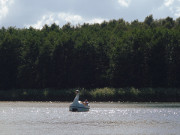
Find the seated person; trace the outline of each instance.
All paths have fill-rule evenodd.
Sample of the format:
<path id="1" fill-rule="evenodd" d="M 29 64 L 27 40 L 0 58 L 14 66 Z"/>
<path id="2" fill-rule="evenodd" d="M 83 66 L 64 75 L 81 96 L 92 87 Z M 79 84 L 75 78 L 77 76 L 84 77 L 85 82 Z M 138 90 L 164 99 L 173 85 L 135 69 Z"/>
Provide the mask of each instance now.
<path id="1" fill-rule="evenodd" d="M 88 102 L 89 103 L 87 99 L 82 103 L 87 106 L 88 106 Z"/>

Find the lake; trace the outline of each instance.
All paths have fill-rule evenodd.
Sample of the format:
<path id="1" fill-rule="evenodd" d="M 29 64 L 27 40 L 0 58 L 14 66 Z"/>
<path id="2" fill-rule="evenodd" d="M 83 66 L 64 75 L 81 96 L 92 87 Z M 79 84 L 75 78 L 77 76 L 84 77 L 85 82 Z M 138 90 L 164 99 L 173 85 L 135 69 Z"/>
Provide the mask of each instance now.
<path id="1" fill-rule="evenodd" d="M 73 135 L 114 135 L 180 135 L 180 103 L 109 103 L 90 103 L 91 108 L 89 112 L 70 112 L 68 107 L 70 103 L 54 102 L 0 102 L 0 135 Z"/>

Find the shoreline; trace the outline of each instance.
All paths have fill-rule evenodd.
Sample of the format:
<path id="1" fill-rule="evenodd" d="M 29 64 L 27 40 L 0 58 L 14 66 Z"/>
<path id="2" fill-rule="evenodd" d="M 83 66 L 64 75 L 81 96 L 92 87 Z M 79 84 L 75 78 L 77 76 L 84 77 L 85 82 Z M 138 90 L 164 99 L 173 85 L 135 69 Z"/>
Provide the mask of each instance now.
<path id="1" fill-rule="evenodd" d="M 79 88 L 80 92 L 80 100 L 84 101 L 82 100 L 88 99 L 88 101 L 101 102 L 149 102 L 147 103 L 154 102 L 152 103 L 159 102 L 180 102 L 180 89 L 178 88 L 133 88 L 135 87 L 127 88 L 110 88 L 107 87 L 103 88 L 89 89 Z M 60 102 L 70 102 L 74 100 L 75 95 L 74 91 L 77 89 L 14 89 L 10 90 L 0 90 L 0 101 L 43 101 L 48 102 L 50 101 L 55 102 L 53 101 Z"/>

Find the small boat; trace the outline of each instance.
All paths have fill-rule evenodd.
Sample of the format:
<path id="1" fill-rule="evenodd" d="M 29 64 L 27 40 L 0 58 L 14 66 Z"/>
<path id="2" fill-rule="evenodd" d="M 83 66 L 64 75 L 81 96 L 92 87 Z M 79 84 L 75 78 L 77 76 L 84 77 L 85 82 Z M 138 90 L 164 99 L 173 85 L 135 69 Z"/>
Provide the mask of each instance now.
<path id="1" fill-rule="evenodd" d="M 69 107 L 69 111 L 76 112 L 85 112 L 89 111 L 90 107 L 88 103 L 84 103 L 80 101 L 79 100 L 79 90 L 76 90 L 76 97 L 74 98 L 73 103 L 71 103 Z"/>

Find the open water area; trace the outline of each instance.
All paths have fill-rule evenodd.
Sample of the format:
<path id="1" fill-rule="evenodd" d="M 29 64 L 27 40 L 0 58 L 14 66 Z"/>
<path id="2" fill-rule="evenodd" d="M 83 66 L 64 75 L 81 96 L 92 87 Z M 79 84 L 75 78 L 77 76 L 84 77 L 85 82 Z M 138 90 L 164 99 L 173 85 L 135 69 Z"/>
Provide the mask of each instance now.
<path id="1" fill-rule="evenodd" d="M 90 103 L 91 108 L 89 112 L 69 112 L 69 103 L 55 102 L 0 102 L 0 135 L 180 135 L 180 103 L 120 103 L 112 103 L 108 102 L 104 103 Z"/>

